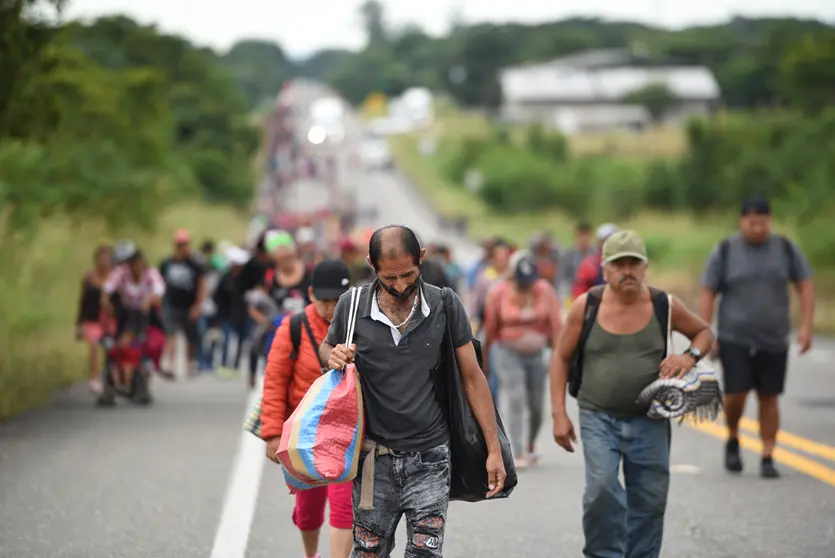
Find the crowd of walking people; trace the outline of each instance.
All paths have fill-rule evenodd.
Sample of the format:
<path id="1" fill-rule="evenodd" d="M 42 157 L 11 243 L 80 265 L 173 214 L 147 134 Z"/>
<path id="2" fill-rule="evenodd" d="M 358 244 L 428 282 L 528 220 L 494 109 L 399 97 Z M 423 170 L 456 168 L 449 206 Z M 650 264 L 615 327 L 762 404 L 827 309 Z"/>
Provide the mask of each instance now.
<path id="1" fill-rule="evenodd" d="M 331 558 L 390 556 L 401 516 L 407 523 L 406 556 L 442 556 L 450 487 L 450 427 L 435 395 L 433 372 L 443 359 L 444 342 L 452 346 L 466 396 L 487 444 L 488 497 L 500 493 L 508 472 L 502 460 L 495 408 L 505 416 L 516 471 L 537 465 L 549 384 L 554 442 L 571 453 L 580 440 L 587 474 L 582 506 L 585 557 L 657 557 L 660 553 L 670 477 L 671 422 L 652 415 L 640 395 L 656 379 L 682 379 L 711 355 L 722 361 L 725 414 L 730 431 L 724 465 L 733 474 L 743 469 L 735 430 L 749 391 L 757 393 L 763 441 L 761 477 L 779 478 L 772 456 L 779 427 L 778 398 L 785 388 L 790 328 L 788 286 L 795 285 L 802 300 L 802 321 L 796 338 L 802 354 L 811 348 L 814 298 L 810 266 L 796 244 L 771 232 L 771 209 L 766 199 L 750 198 L 741 208 L 738 232 L 717 245 L 707 260 L 698 312 L 647 281 L 650 256 L 640 233 L 609 224 L 577 223 L 575 245 L 562 251 L 549 233 L 536 234 L 526 248 L 497 237 L 484 242 L 482 257 L 468 270 L 457 263 L 448 245 L 422 245 L 413 231 L 398 225 L 342 237 L 331 247 L 322 247 L 313 228 L 259 230 L 248 247 L 205 241 L 195 254 L 187 230 L 175 233 L 171 255 L 154 268 L 136 246 L 98 247 L 91 270 L 83 276 L 77 332 L 90 346 L 90 388 L 106 401 L 109 393 L 100 370 L 120 361 L 114 385 L 129 384 L 143 352 L 162 376 L 174 379 L 170 353 L 179 332 L 187 339 L 189 376 L 216 370 L 221 377 L 237 377 L 248 350 L 247 382 L 254 388 L 263 365 L 262 431 L 268 458 L 276 463 L 284 425 L 313 383 L 326 371 L 356 364 L 361 380 L 367 432 L 360 459 L 375 462 L 351 483 L 334 484 L 298 492 L 292 517 L 308 558 L 319 557 L 319 536 L 329 504 Z M 682 352 L 671 351 L 671 334 L 678 332 L 690 341 Z M 567 393 L 576 399 L 579 410 L 578 429 L 567 410 Z M 350 308 L 346 291 L 362 285 L 356 308 Z M 353 342 L 344 343 L 350 312 L 356 321 Z M 113 336 L 113 349 L 101 359 L 100 341 Z M 719 301 L 717 337 L 711 327 L 717 297 Z"/>

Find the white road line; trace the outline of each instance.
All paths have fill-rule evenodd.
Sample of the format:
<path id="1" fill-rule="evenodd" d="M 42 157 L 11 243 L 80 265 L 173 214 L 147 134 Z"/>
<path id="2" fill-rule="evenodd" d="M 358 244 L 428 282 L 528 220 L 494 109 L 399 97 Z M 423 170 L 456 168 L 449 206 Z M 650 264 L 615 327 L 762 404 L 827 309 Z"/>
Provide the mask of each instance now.
<path id="1" fill-rule="evenodd" d="M 241 430 L 240 442 L 228 484 L 223 508 L 210 558 L 245 558 L 252 523 L 257 504 L 264 464 L 266 460 L 264 453 L 264 443 L 248 432 Z M 263 384 L 259 381 L 258 387 L 254 389 L 248 398 L 244 419 L 261 393 Z"/>

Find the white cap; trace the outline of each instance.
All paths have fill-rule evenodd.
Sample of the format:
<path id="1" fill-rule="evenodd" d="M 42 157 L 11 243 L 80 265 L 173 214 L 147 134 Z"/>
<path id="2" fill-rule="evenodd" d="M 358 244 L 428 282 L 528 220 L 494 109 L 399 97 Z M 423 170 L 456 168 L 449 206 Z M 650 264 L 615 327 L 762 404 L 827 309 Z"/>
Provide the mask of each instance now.
<path id="1" fill-rule="evenodd" d="M 244 265 L 249 259 L 249 253 L 245 249 L 235 246 L 231 246 L 226 250 L 225 255 L 227 260 L 230 265 Z"/>
<path id="2" fill-rule="evenodd" d="M 618 226 L 612 223 L 605 223 L 596 228 L 596 236 L 599 241 L 603 241 L 616 232 L 620 230 Z"/>
<path id="3" fill-rule="evenodd" d="M 316 238 L 316 233 L 314 229 L 310 227 L 302 227 L 297 230 L 295 235 L 295 239 L 298 244 L 304 244 L 311 243 L 315 242 Z"/>

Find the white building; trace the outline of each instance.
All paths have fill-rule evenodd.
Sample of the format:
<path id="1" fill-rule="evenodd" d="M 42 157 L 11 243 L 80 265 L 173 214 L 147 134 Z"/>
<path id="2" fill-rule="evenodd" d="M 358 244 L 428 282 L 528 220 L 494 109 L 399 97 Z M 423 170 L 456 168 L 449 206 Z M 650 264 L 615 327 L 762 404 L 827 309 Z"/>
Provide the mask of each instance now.
<path id="1" fill-rule="evenodd" d="M 546 62 L 506 68 L 500 72 L 499 78 L 503 96 L 502 116 L 506 121 L 526 123 L 539 122 L 557 127 L 565 132 L 600 130 L 619 128 L 641 129 L 651 121 L 645 107 L 625 102 L 625 97 L 652 84 L 664 84 L 679 101 L 667 114 L 665 120 L 675 124 L 692 116 L 707 115 L 720 100 L 719 86 L 709 69 L 697 66 L 661 66 L 643 67 L 632 64 L 628 52 L 621 50 L 603 50 L 583 53 Z"/>

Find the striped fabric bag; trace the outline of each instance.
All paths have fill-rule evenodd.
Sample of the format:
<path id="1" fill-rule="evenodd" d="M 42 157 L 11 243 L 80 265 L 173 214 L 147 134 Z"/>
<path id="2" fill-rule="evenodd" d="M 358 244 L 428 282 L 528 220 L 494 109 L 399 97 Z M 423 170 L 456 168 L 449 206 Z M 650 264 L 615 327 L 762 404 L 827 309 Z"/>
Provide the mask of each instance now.
<path id="1" fill-rule="evenodd" d="M 246 418 L 243 429 L 259 438 L 262 438 L 261 434 L 262 426 L 261 416 L 262 408 L 262 397 L 259 396 L 250 410 Z"/>
<path id="2" fill-rule="evenodd" d="M 277 455 L 282 467 L 286 483 L 292 493 L 321 486 L 351 481 L 356 477 L 364 435 L 364 408 L 359 376 L 352 363 L 343 371 L 331 370 L 315 381 L 309 389 L 296 409 L 285 422 Z M 346 345 L 352 344 L 361 289 L 351 288 Z"/>
<path id="3" fill-rule="evenodd" d="M 638 397 L 638 404 L 649 405 L 648 416 L 654 419 L 679 419 L 680 424 L 687 418 L 697 421 L 715 421 L 722 407 L 722 392 L 715 370 L 706 368 L 701 361 L 697 366 L 679 378 L 665 379 L 658 379 L 645 388 Z M 670 314 L 668 318 L 668 354 L 676 354 L 673 344 L 672 331 L 672 298 L 669 299 Z"/>

